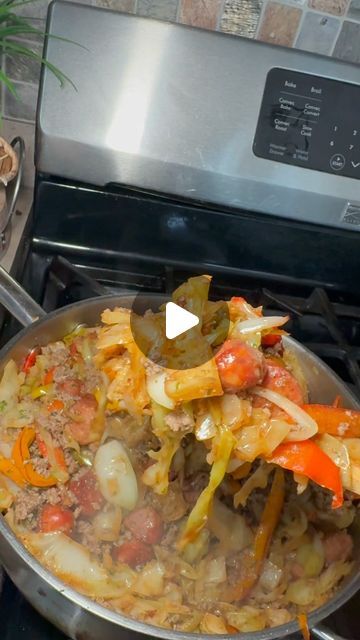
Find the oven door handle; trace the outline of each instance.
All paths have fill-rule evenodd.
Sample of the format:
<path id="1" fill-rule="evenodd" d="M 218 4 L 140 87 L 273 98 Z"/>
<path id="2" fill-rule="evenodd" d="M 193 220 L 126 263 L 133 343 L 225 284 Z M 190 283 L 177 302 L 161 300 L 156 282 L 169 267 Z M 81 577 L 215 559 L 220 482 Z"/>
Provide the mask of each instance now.
<path id="1" fill-rule="evenodd" d="M 325 627 L 325 626 L 321 624 L 311 629 L 311 633 L 317 638 L 320 640 L 348 640 L 342 636 L 341 636 L 335 632 Z"/>

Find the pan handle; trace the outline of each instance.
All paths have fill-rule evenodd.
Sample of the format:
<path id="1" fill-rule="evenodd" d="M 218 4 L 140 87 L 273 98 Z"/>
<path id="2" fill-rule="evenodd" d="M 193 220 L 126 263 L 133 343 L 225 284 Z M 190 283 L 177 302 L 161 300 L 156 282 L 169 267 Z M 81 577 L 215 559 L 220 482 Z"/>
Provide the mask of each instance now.
<path id="1" fill-rule="evenodd" d="M 4 268 L 0 266 L 0 303 L 25 327 L 30 325 L 40 318 L 46 316 L 45 312 Z"/>
<path id="2" fill-rule="evenodd" d="M 314 636 L 320 640 L 346 640 L 344 637 L 339 635 L 331 630 L 327 629 L 324 625 L 319 625 L 313 628 L 312 627 L 311 632 Z"/>

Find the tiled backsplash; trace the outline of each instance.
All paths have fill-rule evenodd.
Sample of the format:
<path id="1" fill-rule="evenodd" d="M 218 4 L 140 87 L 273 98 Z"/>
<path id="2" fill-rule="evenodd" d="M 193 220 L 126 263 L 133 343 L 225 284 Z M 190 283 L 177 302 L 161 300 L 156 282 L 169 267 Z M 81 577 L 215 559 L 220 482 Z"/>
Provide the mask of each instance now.
<path id="1" fill-rule="evenodd" d="M 275 44 L 302 49 L 336 57 L 351 62 L 360 63 L 360 0 L 148 0 L 80 0 L 102 7 L 160 19 L 257 39 Z M 0 58 L 1 66 L 13 81 L 20 98 L 17 102 L 4 86 L 0 98 L 3 116 L 8 119 L 34 123 L 40 67 L 35 61 L 13 59 L 7 55 Z M 32 24 L 40 29 L 44 29 L 48 0 L 39 0 L 22 5 L 17 11 L 31 20 Z M 27 42 L 37 52 L 41 51 L 42 42 L 40 37 L 33 38 Z"/>

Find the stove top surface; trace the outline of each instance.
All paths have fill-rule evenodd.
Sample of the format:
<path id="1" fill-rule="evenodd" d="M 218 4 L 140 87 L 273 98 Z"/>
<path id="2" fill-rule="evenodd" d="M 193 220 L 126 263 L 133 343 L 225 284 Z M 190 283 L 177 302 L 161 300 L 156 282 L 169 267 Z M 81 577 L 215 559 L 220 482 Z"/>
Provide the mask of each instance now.
<path id="1" fill-rule="evenodd" d="M 28 240 L 29 251 L 22 269 L 22 284 L 47 312 L 79 300 L 110 293 L 136 293 L 140 290 L 168 294 L 180 283 L 190 276 L 203 272 L 213 275 L 211 294 L 212 299 L 242 295 L 255 305 L 264 305 L 265 313 L 286 312 L 290 315 L 289 332 L 327 362 L 360 399 L 360 289 L 355 276 L 358 271 L 357 245 L 353 234 L 320 229 L 315 226 L 264 220 L 227 212 L 213 211 L 134 193 L 103 193 L 66 184 L 61 185 L 45 181 L 38 183 L 34 212 L 34 220 Z M 0 608 L 7 613 L 0 617 L 0 640 L 68 640 L 34 610 L 6 577 L 0 600 Z M 326 623 L 350 640 L 359 639 L 357 611 L 360 603 L 359 597 L 355 597 Z M 7 316 L 0 335 L 0 343 L 4 344 L 21 327 Z"/>

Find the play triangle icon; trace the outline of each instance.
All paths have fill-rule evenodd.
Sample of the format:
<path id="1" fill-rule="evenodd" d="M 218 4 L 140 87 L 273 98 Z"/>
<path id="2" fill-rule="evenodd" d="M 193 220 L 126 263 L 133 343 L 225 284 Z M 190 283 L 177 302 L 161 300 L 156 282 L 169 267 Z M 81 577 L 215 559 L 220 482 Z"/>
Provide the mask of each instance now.
<path id="1" fill-rule="evenodd" d="M 199 318 L 195 315 L 183 308 L 172 302 L 166 303 L 166 335 L 167 339 L 173 339 L 199 324 Z"/>

